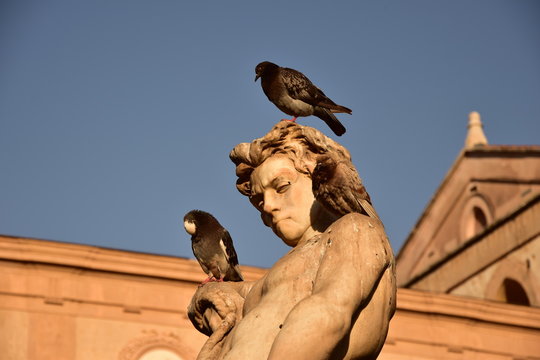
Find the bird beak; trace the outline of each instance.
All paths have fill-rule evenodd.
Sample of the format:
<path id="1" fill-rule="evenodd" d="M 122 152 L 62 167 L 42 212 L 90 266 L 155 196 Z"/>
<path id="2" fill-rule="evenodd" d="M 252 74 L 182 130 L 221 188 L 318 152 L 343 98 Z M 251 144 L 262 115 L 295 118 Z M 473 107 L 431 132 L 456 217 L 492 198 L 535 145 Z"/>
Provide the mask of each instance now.
<path id="1" fill-rule="evenodd" d="M 260 76 L 258 73 L 255 78 L 255 83 L 260 77 Z"/>

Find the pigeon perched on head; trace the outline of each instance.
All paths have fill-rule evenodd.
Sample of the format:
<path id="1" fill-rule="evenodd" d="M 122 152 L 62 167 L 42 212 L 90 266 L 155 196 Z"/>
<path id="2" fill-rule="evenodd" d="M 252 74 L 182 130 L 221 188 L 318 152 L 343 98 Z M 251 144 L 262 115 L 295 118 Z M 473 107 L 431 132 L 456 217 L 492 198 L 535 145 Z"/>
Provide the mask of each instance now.
<path id="1" fill-rule="evenodd" d="M 346 129 L 334 115 L 333 113 L 345 113 L 352 114 L 352 110 L 343 106 L 336 104 L 330 99 L 304 75 L 300 72 L 293 69 L 281 67 L 271 62 L 266 61 L 258 64 L 255 70 L 256 74 L 255 81 L 260 78 L 263 90 L 269 100 L 273 103 L 283 112 L 294 117 L 291 121 L 295 121 L 297 117 L 315 115 L 324 121 L 332 130 L 336 135 L 340 136 L 345 133 Z"/>
<path id="2" fill-rule="evenodd" d="M 346 214 L 354 212 L 364 214 L 380 221 L 379 217 L 371 204 L 371 200 L 357 172 L 352 163 L 348 160 L 336 160 L 327 155 L 322 155 L 317 158 L 317 163 L 315 168 L 312 173 L 312 188 L 315 198 L 328 210 L 338 216 L 342 216 Z"/>
<path id="3" fill-rule="evenodd" d="M 202 284 L 212 281 L 244 281 L 238 263 L 238 259 L 229 232 L 209 213 L 199 210 L 193 210 L 184 215 L 184 226 L 187 233 L 191 235 L 193 253 L 204 271 L 209 276 Z"/>

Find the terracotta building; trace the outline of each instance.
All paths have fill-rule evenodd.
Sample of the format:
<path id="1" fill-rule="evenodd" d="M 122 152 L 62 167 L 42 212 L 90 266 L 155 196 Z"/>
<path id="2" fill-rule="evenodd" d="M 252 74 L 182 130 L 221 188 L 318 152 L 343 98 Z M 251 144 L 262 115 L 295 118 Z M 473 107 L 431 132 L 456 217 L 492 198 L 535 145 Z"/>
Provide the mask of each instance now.
<path id="1" fill-rule="evenodd" d="M 87 246 L 31 239 L 0 236 L 0 359 L 5 360 L 102 360 L 113 359 L 162 360 L 195 359 L 206 337 L 194 330 L 186 315 L 187 305 L 204 275 L 195 260 L 138 253 Z M 252 280 L 261 276 L 265 270 L 243 266 L 242 270 L 246 280 Z"/>
<path id="2" fill-rule="evenodd" d="M 525 360 L 540 359 L 540 146 L 504 146 L 487 144 L 478 113 L 471 113 L 465 145 L 418 221 L 397 257 L 398 285 L 397 311 L 391 323 L 389 336 L 379 359 L 468 359 Z M 41 240 L 0 236 L 0 360 L 114 360 L 186 360 L 195 358 L 206 337 L 194 330 L 186 315 L 187 305 L 203 274 L 194 260 Z M 263 275 L 265 269 L 242 267 L 246 280 L 254 280 Z"/>
<path id="3" fill-rule="evenodd" d="M 469 118 L 469 127 L 464 147 L 418 220 L 397 257 L 398 311 L 392 323 L 382 359 L 540 359 L 540 146 L 489 145 L 483 131 L 479 114 L 473 111 Z"/>

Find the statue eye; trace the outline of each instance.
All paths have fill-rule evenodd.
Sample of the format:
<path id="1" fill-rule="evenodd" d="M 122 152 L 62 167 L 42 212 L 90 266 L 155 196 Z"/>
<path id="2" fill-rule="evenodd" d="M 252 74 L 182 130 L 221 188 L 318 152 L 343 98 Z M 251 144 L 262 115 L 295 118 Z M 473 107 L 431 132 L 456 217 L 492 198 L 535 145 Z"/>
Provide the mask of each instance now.
<path id="1" fill-rule="evenodd" d="M 253 206 L 257 208 L 258 209 L 262 209 L 264 203 L 262 194 L 258 194 L 254 195 L 250 195 L 249 199 Z"/>
<path id="2" fill-rule="evenodd" d="M 281 194 L 287 191 L 291 184 L 291 182 L 290 181 L 286 181 L 278 186 L 276 190 L 277 190 L 277 193 Z"/>

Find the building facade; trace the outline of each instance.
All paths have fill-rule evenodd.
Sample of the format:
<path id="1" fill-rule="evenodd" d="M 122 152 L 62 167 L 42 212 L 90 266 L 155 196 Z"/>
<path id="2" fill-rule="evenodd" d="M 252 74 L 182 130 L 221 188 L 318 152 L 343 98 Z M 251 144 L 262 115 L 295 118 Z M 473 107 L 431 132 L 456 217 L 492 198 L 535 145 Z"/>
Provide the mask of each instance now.
<path id="1" fill-rule="evenodd" d="M 187 317 L 187 306 L 198 285 L 205 276 L 196 260 L 129 252 L 88 246 L 14 237 L 0 236 L 0 359 L 5 360 L 113 360 L 180 360 L 195 359 L 206 338 L 195 330 Z M 246 281 L 262 276 L 264 269 L 242 267 Z"/>
<path id="2" fill-rule="evenodd" d="M 384 350 L 390 359 L 540 359 L 540 146 L 490 145 L 483 131 L 479 114 L 473 111 L 469 118 L 469 130 L 462 150 L 417 222 L 397 257 L 397 280 L 400 291 L 398 298 L 398 313 L 391 327 L 388 345 Z M 409 306 L 409 299 L 425 299 L 421 306 Z"/>
<path id="3" fill-rule="evenodd" d="M 504 146 L 487 144 L 478 113 L 471 113 L 465 145 L 418 221 L 397 257 L 398 292 L 396 313 L 391 323 L 387 341 L 379 358 L 385 360 L 425 359 L 540 360 L 540 146 Z M 186 312 L 190 299 L 204 275 L 195 260 L 139 253 L 34 239 L 0 236 L 0 360 L 182 360 L 195 359 L 206 338 L 192 327 Z M 241 267 L 246 280 L 256 280 L 264 274 L 265 270 L 253 267 Z"/>

